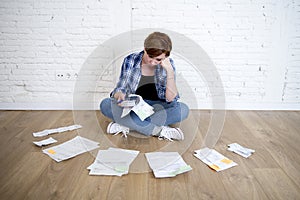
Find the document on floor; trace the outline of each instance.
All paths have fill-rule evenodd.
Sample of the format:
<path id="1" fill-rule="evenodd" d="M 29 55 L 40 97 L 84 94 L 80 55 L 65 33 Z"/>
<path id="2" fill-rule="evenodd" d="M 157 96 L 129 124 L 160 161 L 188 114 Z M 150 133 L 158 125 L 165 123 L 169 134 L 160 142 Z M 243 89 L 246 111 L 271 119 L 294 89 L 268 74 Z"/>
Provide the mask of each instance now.
<path id="1" fill-rule="evenodd" d="M 102 175 L 121 176 L 125 174 L 128 174 L 130 165 L 137 156 L 139 152 L 139 151 L 123 149 L 115 148 L 110 148 L 106 150 L 99 150 L 96 158 L 95 159 L 94 163 L 93 163 L 86 169 L 90 170 L 89 175 Z"/>
<path id="2" fill-rule="evenodd" d="M 80 136 L 76 136 L 76 137 L 70 140 L 56 146 L 51 147 L 43 150 L 43 153 L 47 154 L 49 156 L 53 159 L 58 162 L 72 158 L 78 155 L 95 149 L 99 147 L 99 143 Z"/>
<path id="3" fill-rule="evenodd" d="M 196 157 L 206 164 L 211 168 L 218 172 L 232 167 L 237 165 L 237 163 L 236 163 L 224 156 L 215 150 L 206 147 L 199 150 L 197 150 L 194 152 L 194 156 Z"/>
<path id="4" fill-rule="evenodd" d="M 136 113 L 139 118 L 143 121 L 148 117 L 152 115 L 154 112 L 154 108 L 144 101 L 142 97 L 138 95 L 132 94 L 130 94 L 129 97 L 132 98 L 137 98 L 136 100 L 137 104 L 132 107 L 124 107 L 123 110 L 121 117 L 122 118 L 130 113 L 130 111 L 132 111 Z"/>
<path id="5" fill-rule="evenodd" d="M 37 144 L 35 145 L 42 147 L 40 146 L 44 146 L 55 143 L 58 141 L 56 140 L 51 137 L 50 138 L 43 140 L 39 141 L 35 141 L 32 143 Z"/>
<path id="6" fill-rule="evenodd" d="M 236 153 L 239 155 L 244 156 L 242 157 L 247 158 L 252 155 L 253 152 L 254 154 L 255 150 L 247 148 L 242 146 L 237 143 L 233 143 L 228 145 L 228 150 Z"/>
<path id="7" fill-rule="evenodd" d="M 52 129 L 46 129 L 42 131 L 36 132 L 33 133 L 33 136 L 36 137 L 41 137 L 49 135 L 55 133 L 60 133 L 66 131 L 70 131 L 81 128 L 83 127 L 80 125 L 72 125 L 70 126 L 63 127 Z"/>
<path id="8" fill-rule="evenodd" d="M 175 177 L 176 175 L 184 173 L 189 171 L 192 170 L 191 166 L 186 164 L 186 163 L 182 158 L 178 152 L 153 152 L 149 153 L 146 153 L 145 155 L 147 159 L 148 163 L 150 167 L 153 171 L 154 175 L 156 178 L 160 178 Z"/>

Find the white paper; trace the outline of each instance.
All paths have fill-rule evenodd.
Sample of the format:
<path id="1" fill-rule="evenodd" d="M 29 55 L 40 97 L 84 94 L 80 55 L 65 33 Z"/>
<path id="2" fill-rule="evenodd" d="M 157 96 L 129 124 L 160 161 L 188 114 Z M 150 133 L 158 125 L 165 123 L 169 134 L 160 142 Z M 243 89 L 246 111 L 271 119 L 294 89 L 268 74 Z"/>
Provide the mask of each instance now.
<path id="1" fill-rule="evenodd" d="M 189 164 L 188 166 L 179 154 L 178 152 L 153 152 L 149 153 L 146 153 L 145 155 L 147 159 L 148 163 L 150 167 L 153 171 L 154 175 L 156 178 L 160 178 L 173 177 L 179 174 L 187 172 L 193 169 L 191 168 Z"/>
<path id="2" fill-rule="evenodd" d="M 58 141 L 56 140 L 51 137 L 49 138 L 44 140 L 38 141 L 36 141 L 32 142 L 38 146 L 43 146 L 55 143 Z"/>
<path id="3" fill-rule="evenodd" d="M 116 162 L 112 163 L 97 163 L 93 164 L 89 167 L 90 173 L 89 171 L 89 175 L 98 175 L 115 176 L 121 176 L 125 174 L 128 174 L 128 170 L 129 170 L 127 163 L 121 162 Z"/>
<path id="4" fill-rule="evenodd" d="M 136 100 L 125 100 L 123 101 L 119 104 L 121 107 L 132 107 L 136 105 Z"/>
<path id="5" fill-rule="evenodd" d="M 252 155 L 253 152 L 254 154 L 255 150 L 247 148 L 244 147 L 236 143 L 233 143 L 228 145 L 228 150 L 236 153 L 239 155 L 243 156 L 243 157 L 247 158 Z"/>
<path id="6" fill-rule="evenodd" d="M 131 107 L 124 107 L 123 110 L 121 117 L 123 117 L 129 114 L 131 110 L 132 111 L 135 112 L 139 118 L 143 121 L 148 117 L 151 116 L 154 112 L 154 108 L 145 102 L 141 96 L 133 94 L 130 94 L 129 97 L 137 97 L 137 104 L 135 106 Z"/>
<path id="7" fill-rule="evenodd" d="M 59 145 L 48 148 L 43 150 L 43 153 L 47 154 L 49 156 L 53 159 L 58 162 L 74 157 L 78 155 L 92 150 L 98 148 L 99 143 L 82 137 L 80 136 L 76 136 L 76 137 L 66 142 Z"/>
<path id="8" fill-rule="evenodd" d="M 211 168 L 218 172 L 232 167 L 237 165 L 238 164 L 234 162 L 221 154 L 215 150 L 205 147 L 207 148 L 205 148 L 198 150 L 195 151 L 194 156 L 196 157 L 206 164 Z"/>
<path id="9" fill-rule="evenodd" d="M 121 176 L 125 174 L 128 174 L 130 165 L 136 157 L 138 155 L 139 151 L 123 149 L 115 148 L 110 148 L 106 150 L 99 150 L 96 158 L 93 164 L 90 165 L 87 169 L 91 170 L 90 171 L 89 175 L 110 175 Z"/>
<path id="10" fill-rule="evenodd" d="M 147 117 L 151 116 L 154 112 L 153 109 L 155 109 L 144 101 L 142 99 L 137 105 L 132 108 L 132 112 L 133 110 L 143 122 Z"/>
<path id="11" fill-rule="evenodd" d="M 124 107 L 122 112 L 121 117 L 122 118 L 129 114 L 132 109 L 132 107 Z"/>
<path id="12" fill-rule="evenodd" d="M 79 128 L 83 128 L 82 127 L 81 125 L 72 125 L 70 126 L 63 127 L 52 129 L 46 129 L 42 131 L 36 132 L 33 133 L 33 136 L 36 137 L 41 137 L 49 135 L 55 133 L 60 133 L 66 131 L 71 131 Z"/>

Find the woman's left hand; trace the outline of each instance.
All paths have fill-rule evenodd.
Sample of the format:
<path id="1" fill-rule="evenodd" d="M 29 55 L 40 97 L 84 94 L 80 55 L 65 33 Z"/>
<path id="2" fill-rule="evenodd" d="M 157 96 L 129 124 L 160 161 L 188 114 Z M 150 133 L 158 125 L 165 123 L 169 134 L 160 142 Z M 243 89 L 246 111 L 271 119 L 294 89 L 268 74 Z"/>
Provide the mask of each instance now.
<path id="1" fill-rule="evenodd" d="M 166 58 L 165 59 L 161 61 L 161 65 L 164 69 L 168 71 L 169 70 L 173 70 L 171 63 L 169 58 L 168 57 Z"/>

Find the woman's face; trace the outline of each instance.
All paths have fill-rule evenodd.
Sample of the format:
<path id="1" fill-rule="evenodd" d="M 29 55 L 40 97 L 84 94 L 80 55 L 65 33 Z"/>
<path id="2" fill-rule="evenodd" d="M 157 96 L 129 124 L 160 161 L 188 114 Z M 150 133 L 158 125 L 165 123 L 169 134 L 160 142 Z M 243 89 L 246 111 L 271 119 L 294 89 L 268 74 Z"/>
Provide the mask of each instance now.
<path id="1" fill-rule="evenodd" d="M 166 58 L 165 53 L 162 53 L 161 55 L 154 57 L 149 56 L 145 50 L 144 53 L 144 61 L 146 65 L 149 65 L 154 66 L 160 64 L 162 61 L 163 60 Z"/>

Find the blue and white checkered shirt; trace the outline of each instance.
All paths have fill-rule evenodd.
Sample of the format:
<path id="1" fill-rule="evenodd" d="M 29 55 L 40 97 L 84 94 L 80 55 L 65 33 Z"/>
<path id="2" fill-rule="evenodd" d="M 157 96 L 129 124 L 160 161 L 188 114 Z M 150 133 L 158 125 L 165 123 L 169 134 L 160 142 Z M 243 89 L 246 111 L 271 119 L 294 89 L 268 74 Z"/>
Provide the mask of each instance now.
<path id="1" fill-rule="evenodd" d="M 127 56 L 124 60 L 122 65 L 121 72 L 116 88 L 111 92 L 110 96 L 113 97 L 113 95 L 117 92 L 121 91 L 123 93 L 127 95 L 131 94 L 135 94 L 136 91 L 141 78 L 141 64 L 144 51 L 142 51 L 138 53 L 133 53 Z M 158 65 L 157 66 L 155 70 L 155 84 L 157 92 L 158 97 L 163 101 L 167 101 L 165 96 L 166 94 L 166 86 L 167 76 L 166 72 L 162 66 Z M 175 73 L 175 68 L 174 63 L 172 59 L 170 59 L 171 64 Z M 179 95 L 178 94 L 174 100 L 178 100 L 179 99 Z"/>

